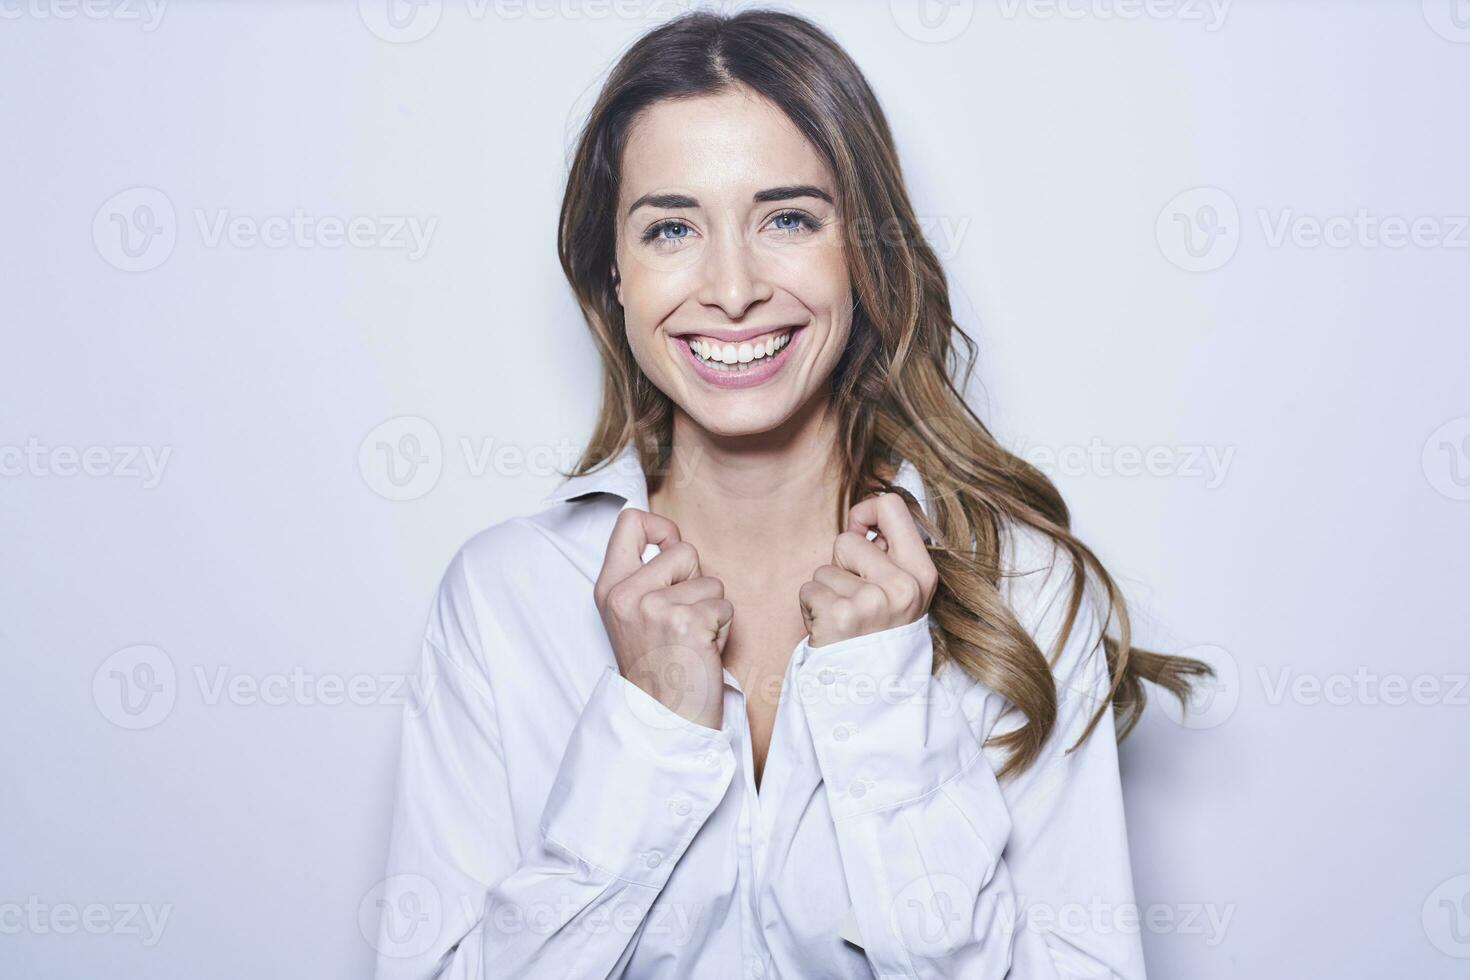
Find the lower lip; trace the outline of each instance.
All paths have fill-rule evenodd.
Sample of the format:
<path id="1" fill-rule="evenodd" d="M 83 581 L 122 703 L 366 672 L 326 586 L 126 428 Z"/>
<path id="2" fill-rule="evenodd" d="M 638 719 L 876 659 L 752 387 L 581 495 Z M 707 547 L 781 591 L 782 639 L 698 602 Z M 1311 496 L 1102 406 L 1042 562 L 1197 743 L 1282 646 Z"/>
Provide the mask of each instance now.
<path id="1" fill-rule="evenodd" d="M 805 327 L 794 328 L 784 347 L 773 355 L 751 362 L 747 369 L 738 371 L 720 370 L 709 367 L 690 349 L 687 337 L 671 337 L 672 341 L 680 347 L 696 373 L 704 380 L 715 386 L 725 388 L 746 388 L 761 384 L 769 380 L 782 370 L 792 351 L 804 333 Z"/>

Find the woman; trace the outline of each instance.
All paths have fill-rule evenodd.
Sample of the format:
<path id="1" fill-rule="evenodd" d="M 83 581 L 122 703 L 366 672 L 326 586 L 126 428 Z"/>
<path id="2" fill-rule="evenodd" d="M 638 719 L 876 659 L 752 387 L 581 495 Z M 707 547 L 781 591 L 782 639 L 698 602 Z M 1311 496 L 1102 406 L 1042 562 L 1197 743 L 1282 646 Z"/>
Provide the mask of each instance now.
<path id="1" fill-rule="evenodd" d="M 429 697 L 406 713 L 388 877 L 380 894 L 379 977 L 1114 977 L 1143 978 L 1115 747 L 1142 710 L 1144 678 L 1183 696 L 1204 664 L 1130 649 L 1126 613 L 1109 575 L 1068 530 L 1068 510 L 1046 477 L 1000 447 L 962 400 L 952 344 L 974 347 L 951 319 L 943 271 L 918 232 L 885 118 L 861 74 L 833 40 L 802 18 L 750 10 L 735 16 L 688 14 L 644 36 L 614 68 L 579 140 L 561 213 L 560 258 L 604 359 L 603 402 L 594 437 L 574 473 L 534 513 L 501 521 L 465 544 L 445 574 L 427 630 L 420 687 Z M 1101 603 L 1086 590 L 1088 568 L 1106 596 Z M 1121 638 L 1103 637 L 1116 614 Z"/>

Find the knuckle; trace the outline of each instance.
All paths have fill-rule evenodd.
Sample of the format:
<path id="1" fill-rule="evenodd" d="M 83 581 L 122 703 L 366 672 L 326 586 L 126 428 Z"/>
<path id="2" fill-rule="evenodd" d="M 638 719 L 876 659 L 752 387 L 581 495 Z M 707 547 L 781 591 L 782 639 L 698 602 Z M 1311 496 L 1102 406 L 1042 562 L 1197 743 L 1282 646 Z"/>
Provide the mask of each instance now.
<path id="1" fill-rule="evenodd" d="M 693 607 L 686 605 L 676 605 L 667 611 L 666 621 L 668 629 L 674 638 L 682 640 L 695 633 L 698 627 L 698 618 Z"/>
<path id="2" fill-rule="evenodd" d="M 650 591 L 639 595 L 634 606 L 637 613 L 646 620 L 655 620 L 661 615 L 664 603 L 663 597 L 656 591 Z"/>
<path id="3" fill-rule="evenodd" d="M 880 612 L 886 605 L 886 596 L 881 588 L 871 583 L 864 583 L 857 591 L 853 603 L 854 607 L 861 604 L 862 611 L 869 614 Z"/>
<path id="4" fill-rule="evenodd" d="M 632 605 L 633 597 L 628 588 L 620 583 L 611 587 L 606 594 L 606 602 L 608 610 L 620 617 L 627 618 L 635 611 Z"/>

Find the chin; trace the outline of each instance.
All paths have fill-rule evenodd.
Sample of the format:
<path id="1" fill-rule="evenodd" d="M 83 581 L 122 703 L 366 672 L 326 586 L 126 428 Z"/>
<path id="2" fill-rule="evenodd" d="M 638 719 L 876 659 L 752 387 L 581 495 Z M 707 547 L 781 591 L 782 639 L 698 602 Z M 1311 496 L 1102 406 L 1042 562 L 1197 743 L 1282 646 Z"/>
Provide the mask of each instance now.
<path id="1" fill-rule="evenodd" d="M 734 438 L 759 435 L 777 429 L 790 418 L 791 413 L 773 410 L 771 405 L 749 406 L 749 411 L 735 410 L 730 407 L 714 407 L 707 405 L 680 405 L 679 408 L 704 430 L 713 435 L 725 438 Z"/>

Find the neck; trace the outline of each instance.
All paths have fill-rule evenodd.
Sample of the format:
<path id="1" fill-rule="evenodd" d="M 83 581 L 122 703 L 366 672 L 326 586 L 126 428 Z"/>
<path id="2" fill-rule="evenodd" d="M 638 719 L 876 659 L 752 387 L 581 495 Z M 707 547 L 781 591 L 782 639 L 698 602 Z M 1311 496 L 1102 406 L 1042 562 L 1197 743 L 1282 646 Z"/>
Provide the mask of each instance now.
<path id="1" fill-rule="evenodd" d="M 836 456 L 835 422 L 824 402 L 777 430 L 752 436 L 725 437 L 708 431 L 676 408 L 670 465 L 650 499 L 650 510 L 677 523 L 683 538 L 721 555 L 721 564 L 769 565 L 773 541 L 798 547 L 814 541 L 830 542 L 837 532 L 831 526 L 841 491 Z"/>

